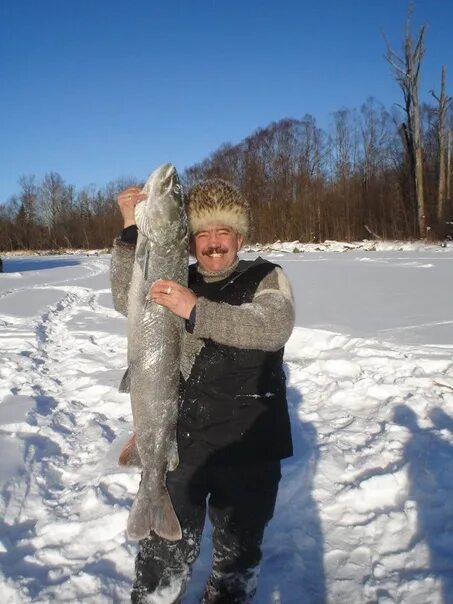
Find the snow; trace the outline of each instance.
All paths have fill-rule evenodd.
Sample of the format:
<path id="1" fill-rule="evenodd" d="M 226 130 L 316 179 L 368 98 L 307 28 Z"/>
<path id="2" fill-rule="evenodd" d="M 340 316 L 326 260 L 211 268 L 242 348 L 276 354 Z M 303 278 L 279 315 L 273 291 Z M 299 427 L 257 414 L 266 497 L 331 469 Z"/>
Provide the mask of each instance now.
<path id="1" fill-rule="evenodd" d="M 296 299 L 297 326 L 287 346 L 285 356 L 295 455 L 283 463 L 283 475 L 275 515 L 267 531 L 256 603 L 292 604 L 322 602 L 324 595 L 329 603 L 453 603 L 453 246 L 382 243 L 303 245 L 293 241 L 248 250 L 243 257 L 254 258 L 257 252 L 282 266 L 291 279 Z M 137 472 L 118 467 L 116 459 L 132 425 L 129 397 L 116 391 L 126 360 L 126 322 L 112 308 L 108 275 L 110 256 L 104 253 L 41 257 L 4 256 L 5 273 L 0 275 L 0 508 L 0 590 L 2 603 L 68 601 L 98 604 L 128 602 L 137 544 L 126 537 L 127 515 L 138 486 Z M 197 603 L 210 567 L 209 526 L 184 603 Z"/>

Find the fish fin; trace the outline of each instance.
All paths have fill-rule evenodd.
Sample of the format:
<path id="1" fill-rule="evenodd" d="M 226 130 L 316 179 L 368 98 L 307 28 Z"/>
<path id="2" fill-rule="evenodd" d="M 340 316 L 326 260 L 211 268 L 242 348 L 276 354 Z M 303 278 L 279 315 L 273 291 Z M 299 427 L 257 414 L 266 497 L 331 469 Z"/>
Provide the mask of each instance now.
<path id="1" fill-rule="evenodd" d="M 168 471 L 173 471 L 178 467 L 179 463 L 179 458 L 177 444 L 176 439 L 175 437 L 172 447 L 171 447 L 169 456 L 168 461 Z"/>
<path id="2" fill-rule="evenodd" d="M 128 536 L 132 539 L 142 539 L 149 536 L 150 532 L 153 531 L 162 538 L 172 541 L 176 541 L 182 538 L 182 532 L 180 524 L 173 507 L 170 497 L 166 488 L 163 488 L 160 496 L 151 501 L 149 494 L 149 490 L 143 490 L 141 484 L 137 495 L 130 512 L 127 527 Z"/>
<path id="3" fill-rule="evenodd" d="M 127 368 L 122 378 L 121 382 L 119 386 L 119 392 L 124 393 L 129 393 L 130 391 L 130 379 L 131 381 L 129 368 Z"/>
<path id="4" fill-rule="evenodd" d="M 124 466 L 134 466 L 141 467 L 142 465 L 140 456 L 138 450 L 136 440 L 136 435 L 137 434 L 133 433 L 121 450 L 118 461 L 118 464 Z"/>

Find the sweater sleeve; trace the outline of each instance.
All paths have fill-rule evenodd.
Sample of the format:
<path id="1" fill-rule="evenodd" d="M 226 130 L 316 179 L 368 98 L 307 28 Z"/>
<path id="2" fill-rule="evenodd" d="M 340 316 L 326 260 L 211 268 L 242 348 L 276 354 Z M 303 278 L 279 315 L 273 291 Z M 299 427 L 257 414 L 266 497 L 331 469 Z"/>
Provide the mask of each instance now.
<path id="1" fill-rule="evenodd" d="M 114 240 L 113 245 L 111 265 L 110 275 L 111 281 L 111 286 L 114 309 L 127 317 L 127 312 L 128 294 L 132 275 L 132 271 L 135 255 L 135 244 L 124 242 L 120 236 Z"/>
<path id="2" fill-rule="evenodd" d="M 196 305 L 196 316 L 193 335 L 199 338 L 211 339 L 217 343 L 244 349 L 256 349 L 268 351 L 278 350 L 287 342 L 293 329 L 295 316 L 293 295 L 290 284 L 282 269 L 277 267 L 264 278 L 259 285 L 252 301 L 238 306 L 216 302 L 200 297 Z"/>

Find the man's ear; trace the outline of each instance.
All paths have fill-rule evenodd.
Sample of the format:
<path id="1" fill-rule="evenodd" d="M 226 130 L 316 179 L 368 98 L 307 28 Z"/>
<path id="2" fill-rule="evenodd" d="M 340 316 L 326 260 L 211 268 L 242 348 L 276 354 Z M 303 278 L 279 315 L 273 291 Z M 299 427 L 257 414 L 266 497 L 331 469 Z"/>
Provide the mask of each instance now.
<path id="1" fill-rule="evenodd" d="M 238 234 L 237 236 L 238 248 L 238 252 L 241 249 L 245 241 L 245 240 L 244 236 Z"/>

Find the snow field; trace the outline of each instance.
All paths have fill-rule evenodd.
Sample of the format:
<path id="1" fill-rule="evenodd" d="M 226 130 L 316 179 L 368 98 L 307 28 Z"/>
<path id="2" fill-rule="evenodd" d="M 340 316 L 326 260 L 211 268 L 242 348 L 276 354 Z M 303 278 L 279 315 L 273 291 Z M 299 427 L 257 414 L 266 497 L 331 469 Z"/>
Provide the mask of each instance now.
<path id="1" fill-rule="evenodd" d="M 350 329 L 338 331 L 339 290 L 337 299 L 325 295 L 325 281 L 319 263 L 301 254 L 274 258 L 290 273 L 298 306 L 298 325 L 285 351 L 289 401 L 296 455 L 283 463 L 283 476 L 274 519 L 266 532 L 257 604 L 307 602 L 358 603 L 437 603 L 453 602 L 453 342 L 440 333 L 420 344 L 420 325 L 427 322 L 419 306 L 408 307 L 407 313 L 382 325 L 384 331 L 370 337 L 379 306 L 365 306 L 358 317 L 341 316 L 341 322 L 351 321 Z M 6 273 L 0 276 L 0 471 L 0 587 L 3 602 L 128 602 L 136 545 L 125 537 L 126 518 L 138 485 L 138 473 L 117 467 L 116 458 L 130 429 L 131 416 L 128 396 L 116 391 L 126 360 L 126 322 L 112 309 L 108 280 L 109 256 L 5 260 Z M 385 270 L 396 270 L 387 251 L 385 257 L 375 257 L 365 285 L 363 267 L 372 265 L 341 253 L 349 281 L 347 287 L 354 298 L 356 280 L 365 288 L 376 287 L 375 263 Z M 451 301 L 451 250 L 440 254 L 424 250 L 416 262 L 427 271 L 439 270 Z M 209 541 L 206 537 L 184 603 L 197 603 L 209 566 Z M 430 322 L 436 324 L 453 319 L 443 298 L 430 304 Z M 394 258 L 405 279 L 417 278 L 412 256 L 402 260 L 402 251 Z M 336 255 L 323 255 L 322 264 L 339 262 Z M 303 305 L 316 299 L 318 307 L 308 312 Z M 308 302 L 305 283 L 313 284 Z M 319 316 L 329 328 L 319 328 Z"/>
<path id="2" fill-rule="evenodd" d="M 108 271 L 108 259 L 87 266 L 67 286 L 62 279 L 50 284 L 37 284 L 3 294 L 3 301 L 2 376 L 0 416 L 2 443 L 9 466 L 9 477 L 3 481 L 2 513 L 4 524 L 1 539 L 5 555 L 2 566 L 6 571 L 5 582 L 13 587 L 14 601 L 60 601 L 91 597 L 98 601 L 124 600 L 126 591 L 117 592 L 116 587 L 105 588 L 103 574 L 113 583 L 126 567 L 130 577 L 133 554 L 124 549 L 124 527 L 137 480 L 135 476 L 118 472 L 115 458 L 109 458 L 116 431 L 128 430 L 130 417 L 127 403 L 117 391 L 117 383 L 124 365 L 125 339 L 120 330 L 109 328 L 118 315 L 103 303 L 111 301 L 109 289 L 92 290 L 90 284 Z M 119 479 L 109 474 L 109 467 L 114 467 Z M 88 286 L 75 284 L 86 277 Z"/>
<path id="3" fill-rule="evenodd" d="M 453 507 L 451 503 L 453 459 L 452 437 L 453 391 L 446 385 L 441 385 L 447 375 L 453 375 L 453 361 L 450 350 L 433 350 L 429 348 L 399 347 L 372 339 L 349 338 L 340 334 L 297 328 L 287 347 L 288 384 L 293 415 L 300 422 L 292 421 L 301 433 L 300 451 L 309 451 L 313 476 L 307 480 L 305 464 L 295 461 L 288 464 L 289 482 L 283 484 L 280 494 L 279 535 L 274 535 L 276 524 L 270 527 L 272 551 L 287 531 L 291 536 L 291 549 L 299 551 L 298 571 L 285 578 L 283 602 L 296 602 L 292 595 L 308 589 L 307 601 L 319 602 L 327 583 L 328 600 L 332 602 L 442 602 L 443 583 L 449 584 L 453 568 Z M 314 525 L 316 537 L 323 543 L 313 543 L 309 561 L 318 559 L 316 572 L 307 564 L 307 535 L 304 529 Z M 293 486 L 311 484 L 313 501 L 304 512 L 305 500 L 297 510 L 299 494 Z M 437 469 L 433 462 L 439 446 L 447 449 Z M 439 534 L 430 536 L 423 533 L 435 522 L 436 515 Z M 430 480 L 424 485 L 419 475 L 430 475 Z M 298 521 L 285 515 L 297 511 Z M 443 541 L 442 552 L 438 550 L 438 540 Z M 432 568 L 433 558 L 441 568 Z M 442 567 L 449 570 L 445 578 Z M 296 538 L 296 526 L 301 535 Z"/>

